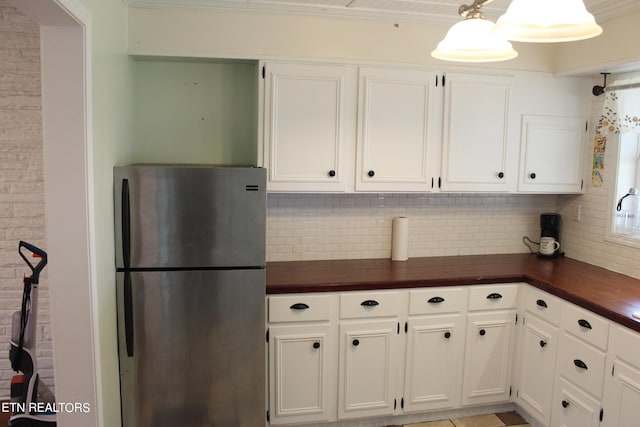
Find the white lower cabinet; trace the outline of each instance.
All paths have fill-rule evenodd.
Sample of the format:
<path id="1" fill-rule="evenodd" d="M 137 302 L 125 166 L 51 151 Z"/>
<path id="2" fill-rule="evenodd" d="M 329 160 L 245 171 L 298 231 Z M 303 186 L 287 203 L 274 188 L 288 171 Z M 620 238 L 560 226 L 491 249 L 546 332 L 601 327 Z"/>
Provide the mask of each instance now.
<path id="1" fill-rule="evenodd" d="M 285 424 L 303 421 L 322 421 L 329 420 L 328 408 L 329 396 L 328 382 L 330 378 L 327 372 L 332 344 L 330 340 L 330 330 L 328 325 L 276 326 L 270 328 L 270 353 L 272 360 L 270 371 L 272 394 L 270 413 L 272 424 Z"/>
<path id="2" fill-rule="evenodd" d="M 464 320 L 461 314 L 451 314 L 409 318 L 407 325 L 407 344 L 405 368 L 403 407 L 404 412 L 417 412 L 441 409 L 452 409 L 460 406 L 460 384 L 464 347 L 464 333 L 465 327 Z"/>
<path id="3" fill-rule="evenodd" d="M 387 415 L 392 415 L 396 408 L 398 396 L 397 387 L 398 381 L 397 368 L 399 359 L 400 341 L 397 319 L 345 323 L 340 325 L 340 361 L 339 366 L 338 415 L 340 419 Z"/>
<path id="4" fill-rule="evenodd" d="M 330 322 L 335 299 L 329 295 L 318 295 L 303 294 L 299 295 L 270 297 L 268 301 L 268 350 L 269 420 L 272 425 L 281 425 L 336 420 L 336 407 L 335 400 L 337 343 L 334 328 Z"/>
<path id="5" fill-rule="evenodd" d="M 516 402 L 542 425 L 549 426 L 553 401 L 552 396 L 556 373 L 556 361 L 558 345 L 559 325 L 563 305 L 562 300 L 531 287 L 526 287 L 523 297 L 522 304 L 524 312 L 519 333 L 519 344 L 516 356 L 516 361 L 518 366 L 516 384 Z"/>
<path id="6" fill-rule="evenodd" d="M 640 334 L 631 331 L 622 327 L 612 328 L 610 346 L 607 365 L 609 369 L 606 373 L 603 403 L 604 413 L 602 427 L 634 427 L 640 425 L 640 360 L 638 356 L 640 352 Z"/>
<path id="7" fill-rule="evenodd" d="M 523 327 L 521 331 L 519 363 L 521 367 L 518 382 L 518 392 L 517 396 L 519 404 L 525 407 L 531 415 L 535 416 L 537 420 L 545 425 L 549 424 L 551 411 L 552 395 L 549 391 L 553 389 L 555 376 L 555 362 L 557 350 L 557 328 L 530 314 L 526 314 Z"/>
<path id="8" fill-rule="evenodd" d="M 271 425 L 294 425 L 457 409 L 468 406 L 501 404 L 512 401 L 539 426 L 564 427 L 639 427 L 640 420 L 640 334 L 620 326 L 613 326 L 604 318 L 532 287 L 517 283 L 505 284 L 394 290 L 278 295 L 268 297 L 268 417 Z M 524 314 L 521 322 L 517 321 L 518 309 Z"/>
<path id="9" fill-rule="evenodd" d="M 556 383 L 556 388 L 554 392 L 554 400 L 552 409 L 553 415 L 551 426 L 556 427 L 597 427 L 600 422 L 600 403 L 595 399 L 563 378 L 560 378 Z"/>
<path id="10" fill-rule="evenodd" d="M 466 354 L 464 367 L 462 405 L 473 405 L 503 402 L 510 400 L 511 381 L 512 351 L 516 311 L 511 309 L 506 311 L 481 313 L 472 313 L 468 315 L 467 325 Z"/>
<path id="11" fill-rule="evenodd" d="M 599 426 L 602 410 L 601 401 L 602 397 L 606 354 L 609 336 L 609 322 L 595 314 L 566 302 L 562 312 L 560 342 L 556 364 L 557 375 L 552 407 L 551 426 L 582 427 Z"/>

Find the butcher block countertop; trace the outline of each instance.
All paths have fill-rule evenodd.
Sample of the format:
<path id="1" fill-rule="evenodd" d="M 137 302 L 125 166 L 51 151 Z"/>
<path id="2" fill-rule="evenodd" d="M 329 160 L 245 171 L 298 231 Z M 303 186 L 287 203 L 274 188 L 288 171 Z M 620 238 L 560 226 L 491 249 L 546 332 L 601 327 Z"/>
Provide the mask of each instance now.
<path id="1" fill-rule="evenodd" d="M 640 321 L 633 318 L 632 313 L 640 310 L 640 280 L 569 258 L 543 259 L 531 254 L 507 254 L 499 255 L 461 256 L 413 258 L 403 262 L 395 262 L 388 259 L 374 259 L 274 262 L 267 263 L 267 294 L 322 292 L 332 292 L 483 284 L 517 282 L 525 282 L 598 314 L 640 333 Z"/>

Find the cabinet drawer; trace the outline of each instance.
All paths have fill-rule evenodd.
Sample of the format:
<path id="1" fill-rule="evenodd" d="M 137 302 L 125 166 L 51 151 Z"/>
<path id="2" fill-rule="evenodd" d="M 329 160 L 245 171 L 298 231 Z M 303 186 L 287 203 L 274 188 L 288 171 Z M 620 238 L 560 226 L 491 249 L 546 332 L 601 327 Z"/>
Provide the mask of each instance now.
<path id="1" fill-rule="evenodd" d="M 344 293 L 340 295 L 340 317 L 344 319 L 349 318 L 364 318 L 398 316 L 403 310 L 402 300 L 406 300 L 400 292 L 351 292 L 349 293 Z"/>
<path id="2" fill-rule="evenodd" d="M 330 319 L 332 297 L 329 295 L 316 295 L 299 294 L 295 295 L 269 297 L 268 308 L 268 321 L 272 323 L 279 322 L 296 322 L 319 321 L 325 321 Z"/>
<path id="3" fill-rule="evenodd" d="M 469 310 L 489 310 L 513 308 L 517 306 L 517 300 L 519 284 L 507 284 L 505 285 L 490 285 L 474 286 L 470 287 L 469 296 Z"/>
<path id="4" fill-rule="evenodd" d="M 601 397 L 604 376 L 605 362 L 605 354 L 564 332 L 560 346 L 557 369 L 560 374 L 586 391 L 599 398 Z"/>
<path id="5" fill-rule="evenodd" d="M 559 325 L 562 317 L 562 308 L 564 304 L 562 300 L 545 292 L 533 287 L 527 287 L 524 296 L 524 309 L 546 321 L 554 325 Z"/>
<path id="6" fill-rule="evenodd" d="M 415 315 L 459 312 L 465 309 L 467 298 L 467 289 L 463 288 L 431 288 L 411 291 L 410 290 L 409 303 L 409 315 Z"/>
<path id="7" fill-rule="evenodd" d="M 607 347 L 609 328 L 609 322 L 595 314 L 571 304 L 567 304 L 564 312 L 563 321 L 563 328 L 567 331 L 579 338 L 605 351 Z"/>

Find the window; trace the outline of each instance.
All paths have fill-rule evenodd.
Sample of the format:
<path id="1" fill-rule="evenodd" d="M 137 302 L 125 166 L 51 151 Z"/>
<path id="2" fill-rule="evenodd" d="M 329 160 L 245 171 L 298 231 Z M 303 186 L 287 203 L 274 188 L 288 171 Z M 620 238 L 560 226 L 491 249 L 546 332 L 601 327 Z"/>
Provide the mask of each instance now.
<path id="1" fill-rule="evenodd" d="M 611 148 L 615 148 L 617 140 L 617 164 L 614 182 L 609 187 L 611 193 L 609 215 L 611 226 L 607 233 L 607 239 L 620 243 L 640 248 L 640 80 L 637 78 L 633 80 L 619 81 L 614 84 L 615 89 L 611 88 L 607 91 L 602 115 L 595 133 L 606 136 L 613 143 Z"/>

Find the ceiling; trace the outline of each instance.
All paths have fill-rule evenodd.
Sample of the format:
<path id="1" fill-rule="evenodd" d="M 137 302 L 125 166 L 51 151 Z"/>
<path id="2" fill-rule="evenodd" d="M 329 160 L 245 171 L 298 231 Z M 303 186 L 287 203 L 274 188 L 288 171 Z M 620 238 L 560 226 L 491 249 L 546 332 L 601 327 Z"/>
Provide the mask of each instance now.
<path id="1" fill-rule="evenodd" d="M 130 6 L 151 7 L 168 7 L 211 8 L 239 10 L 270 11 L 310 14 L 324 16 L 335 16 L 393 20 L 415 21 L 430 23 L 445 23 L 450 24 L 459 21 L 458 8 L 461 4 L 471 4 L 474 0 L 125 0 Z M 626 14 L 640 11 L 640 0 L 584 0 L 585 6 L 595 16 L 598 23 Z M 483 7 L 484 14 L 487 18 L 495 21 L 506 9 L 512 0 L 495 0 Z"/>

